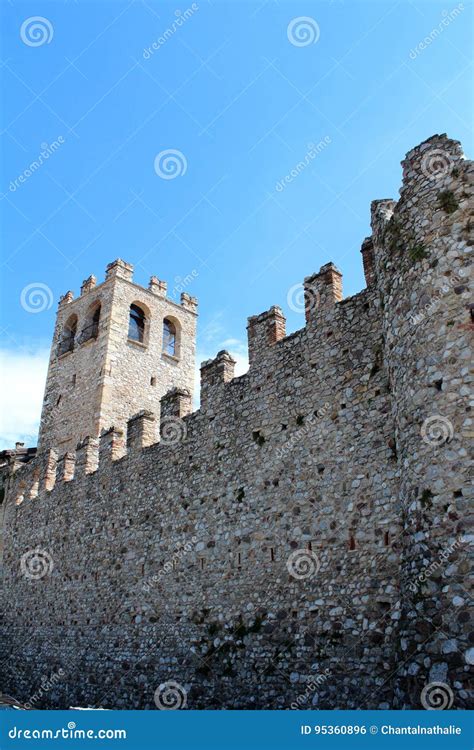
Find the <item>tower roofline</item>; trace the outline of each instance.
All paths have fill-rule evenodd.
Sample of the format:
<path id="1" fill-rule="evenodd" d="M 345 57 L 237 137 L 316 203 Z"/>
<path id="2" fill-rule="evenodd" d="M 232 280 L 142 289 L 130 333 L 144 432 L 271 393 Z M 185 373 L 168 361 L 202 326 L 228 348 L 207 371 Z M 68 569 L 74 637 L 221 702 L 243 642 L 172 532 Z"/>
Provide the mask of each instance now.
<path id="1" fill-rule="evenodd" d="M 179 303 L 167 297 L 167 283 L 159 279 L 155 275 L 150 276 L 149 289 L 133 281 L 133 266 L 120 259 L 117 259 L 108 265 L 106 271 L 106 278 L 98 284 L 95 283 L 95 277 L 91 276 L 82 283 L 80 296 L 75 298 L 73 292 L 69 290 L 59 300 L 59 307 L 66 305 L 72 305 L 84 296 L 99 292 L 106 285 L 111 285 L 118 280 L 130 286 L 140 290 L 140 293 L 156 298 L 158 296 L 165 300 L 165 302 L 182 312 L 197 316 L 197 307 L 198 303 L 197 298 L 190 295 L 185 292 L 181 292 L 181 301 Z"/>

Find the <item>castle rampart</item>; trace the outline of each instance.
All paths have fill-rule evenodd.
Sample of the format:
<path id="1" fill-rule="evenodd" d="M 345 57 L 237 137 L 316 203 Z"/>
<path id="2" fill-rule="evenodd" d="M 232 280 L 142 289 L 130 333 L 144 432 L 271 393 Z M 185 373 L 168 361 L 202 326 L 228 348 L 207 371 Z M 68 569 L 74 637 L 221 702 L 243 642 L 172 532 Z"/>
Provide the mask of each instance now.
<path id="1" fill-rule="evenodd" d="M 186 687 L 189 708 L 419 708 L 422 686 L 439 678 L 452 689 L 454 708 L 466 707 L 470 648 L 465 590 L 468 552 L 467 527 L 469 406 L 468 337 L 472 329 L 467 297 L 469 250 L 468 186 L 473 164 L 462 159 L 458 144 L 439 135 L 410 152 L 404 164 L 404 182 L 399 202 L 383 200 L 372 204 L 373 234 L 361 246 L 368 288 L 343 300 L 341 272 L 331 263 L 305 280 L 306 326 L 286 337 L 284 315 L 278 306 L 248 320 L 250 371 L 236 379 L 233 358 L 225 351 L 201 366 L 201 409 L 191 414 L 190 389 L 175 383 L 154 412 L 143 407 L 124 425 L 107 425 L 64 455 L 52 447 L 15 472 L 7 496 L 0 656 L 6 688 L 27 701 L 35 677 L 63 668 L 67 677 L 48 694 L 48 705 L 88 704 L 124 708 L 153 707 L 154 689 L 170 679 Z M 434 179 L 427 166 L 432 150 L 446 154 L 446 175 Z M 439 305 L 421 320 L 412 318 L 440 287 Z M 432 438 L 432 417 L 442 417 L 447 439 Z M 45 574 L 29 571 L 27 554 L 35 552 Z M 319 675 L 325 675 L 302 707 L 298 699 Z M 445 550 L 446 563 L 435 566 Z"/>

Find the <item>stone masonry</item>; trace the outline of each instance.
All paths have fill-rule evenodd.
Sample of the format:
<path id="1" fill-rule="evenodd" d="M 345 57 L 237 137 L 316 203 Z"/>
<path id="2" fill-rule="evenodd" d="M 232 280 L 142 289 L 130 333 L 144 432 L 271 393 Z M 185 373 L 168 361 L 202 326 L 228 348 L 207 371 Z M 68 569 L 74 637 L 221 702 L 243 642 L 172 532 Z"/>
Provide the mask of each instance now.
<path id="1" fill-rule="evenodd" d="M 469 450 L 472 434 L 470 374 L 473 309 L 469 300 L 473 164 L 463 158 L 459 142 L 435 135 L 406 155 L 399 201 L 381 199 L 372 204 L 372 236 L 362 243 L 367 289 L 344 300 L 341 273 L 331 262 L 305 280 L 306 327 L 286 336 L 283 312 L 278 306 L 248 320 L 250 371 L 235 378 L 233 358 L 225 351 L 201 366 L 201 408 L 191 414 L 195 311 L 189 300 L 177 307 L 155 290 L 147 292 L 130 283 L 128 265 L 117 261 L 104 284 L 60 305 L 49 373 L 38 455 L 27 464 L 12 465 L 5 503 L 0 672 L 1 689 L 25 701 L 37 690 L 42 675 L 65 674 L 43 698 L 44 708 L 89 705 L 116 708 L 159 708 L 161 684 L 177 683 L 179 706 L 190 708 L 426 708 L 426 689 L 441 682 L 444 703 L 459 709 L 469 705 L 468 676 L 474 653 L 469 617 L 468 571 L 470 515 Z M 130 348 L 124 336 L 125 313 L 136 298 L 145 306 L 152 322 L 172 312 L 182 325 L 183 362 L 161 362 L 160 326 L 149 352 Z M 103 309 L 98 340 L 57 358 L 58 334 L 71 310 L 81 318 L 98 293 Z M 66 395 L 68 382 L 76 372 L 76 391 Z M 64 412 L 54 410 L 59 393 L 65 398 Z M 158 385 L 152 392 L 147 382 L 155 371 Z"/>
<path id="2" fill-rule="evenodd" d="M 70 291 L 61 298 L 53 340 L 39 435 L 39 449 L 54 447 L 61 452 L 74 450 L 79 440 L 89 436 L 98 437 L 102 429 L 113 426 L 123 430 L 129 417 L 143 408 L 158 413 L 161 397 L 174 386 L 186 388 L 192 395 L 194 380 L 197 300 L 183 291 L 179 305 L 166 297 L 167 284 L 152 276 L 147 290 L 133 283 L 133 266 L 118 259 L 107 267 L 105 282 L 97 286 L 93 276 L 83 282 L 80 298 L 75 299 Z M 130 307 L 133 303 L 144 311 L 146 322 L 143 342 L 132 340 L 127 336 Z M 166 317 L 177 327 L 177 356 L 170 356 L 163 348 L 163 321 Z M 61 344 L 64 328 L 71 319 L 78 320 L 73 350 L 61 353 Z M 100 308 L 99 325 L 95 329 L 92 322 L 94 312 Z"/>

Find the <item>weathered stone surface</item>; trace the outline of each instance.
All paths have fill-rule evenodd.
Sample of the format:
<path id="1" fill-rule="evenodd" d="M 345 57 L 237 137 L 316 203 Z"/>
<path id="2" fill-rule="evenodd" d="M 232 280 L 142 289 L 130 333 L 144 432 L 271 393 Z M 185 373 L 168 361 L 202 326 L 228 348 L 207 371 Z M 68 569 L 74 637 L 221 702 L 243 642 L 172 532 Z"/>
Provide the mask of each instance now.
<path id="1" fill-rule="evenodd" d="M 400 201 L 378 200 L 372 205 L 373 235 L 362 245 L 368 289 L 343 300 L 340 272 L 331 263 L 305 280 L 307 326 L 288 337 L 279 307 L 249 319 L 251 366 L 246 376 L 233 378 L 234 361 L 225 351 L 202 366 L 202 408 L 189 415 L 195 305 L 185 300 L 191 315 L 180 318 L 190 340 L 184 362 L 170 373 L 163 365 L 162 411 L 144 393 L 151 363 L 146 353 L 128 350 L 123 328 L 129 304 L 143 293 L 131 284 L 128 264 L 112 265 L 107 281 L 62 306 L 84 311 L 97 293 L 104 294 L 104 330 L 86 356 L 79 350 L 52 363 L 39 456 L 14 471 L 7 492 L 4 531 L 3 615 L 0 638 L 3 689 L 26 701 L 40 676 L 62 668 L 67 675 L 44 700 L 49 707 L 83 703 L 123 708 L 154 708 L 153 696 L 158 684 L 176 680 L 187 692 L 187 708 L 417 708 L 426 682 L 445 681 L 454 691 L 454 709 L 468 705 L 467 671 L 473 660 L 466 601 L 470 487 L 466 457 L 473 426 L 469 417 L 471 313 L 465 292 L 458 293 L 459 278 L 469 279 L 469 200 L 473 171 L 456 142 L 437 135 L 406 155 Z M 71 374 L 75 355 L 82 370 L 107 367 L 104 407 L 96 412 L 84 379 L 79 380 L 72 427 L 50 405 Z M 155 279 L 143 298 L 157 321 L 167 311 L 164 285 Z M 84 435 L 87 425 L 93 439 L 82 443 L 75 464 L 70 453 L 57 464 L 58 444 Z M 35 578 L 20 562 L 33 549 L 47 573 Z M 432 150 L 444 154 L 446 169 L 433 173 Z M 116 357 L 108 360 L 108 335 Z M 96 439 L 103 428 L 98 459 Z M 58 327 L 67 317 L 60 309 Z"/>
<path id="2" fill-rule="evenodd" d="M 142 409 L 148 409 L 159 415 L 160 400 L 173 386 L 188 389 L 192 396 L 194 381 L 196 319 L 196 300 L 186 294 L 180 305 L 166 297 L 166 284 L 152 276 L 148 290 L 132 282 L 133 266 L 118 259 L 108 266 L 105 282 L 97 286 L 92 276 L 82 284 L 80 298 L 63 300 L 59 306 L 50 359 L 38 445 L 39 450 L 53 445 L 62 453 L 75 449 L 77 442 L 87 436 L 99 436 L 102 429 L 124 429 L 129 418 Z M 130 308 L 132 304 L 139 306 L 146 316 L 143 343 L 128 337 Z M 163 322 L 166 317 L 177 327 L 176 356 L 170 356 L 165 349 L 163 338 Z M 72 350 L 63 351 L 64 331 L 70 320 L 76 320 L 76 332 Z M 101 312 L 96 326 L 92 319 L 97 309 Z"/>

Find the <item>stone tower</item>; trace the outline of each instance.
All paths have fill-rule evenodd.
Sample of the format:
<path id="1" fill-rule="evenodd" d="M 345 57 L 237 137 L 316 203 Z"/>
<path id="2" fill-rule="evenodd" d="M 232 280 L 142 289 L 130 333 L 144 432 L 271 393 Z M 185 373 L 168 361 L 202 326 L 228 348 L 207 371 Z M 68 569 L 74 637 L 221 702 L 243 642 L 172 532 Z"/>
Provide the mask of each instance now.
<path id="1" fill-rule="evenodd" d="M 472 298 L 472 210 L 473 162 L 465 159 L 459 142 L 437 134 L 410 151 L 403 161 L 403 183 L 398 201 L 384 199 L 372 203 L 372 236 L 363 249 L 371 270 L 369 282 L 377 285 L 382 303 L 383 349 L 391 390 L 399 480 L 398 501 L 402 531 L 400 537 L 400 646 L 396 682 L 400 708 L 418 706 L 423 685 L 444 685 L 443 708 L 462 705 L 468 694 L 463 690 L 473 658 L 469 603 L 469 561 L 472 537 L 472 400 L 472 333 L 474 329 Z M 446 683 L 460 690 L 457 697 Z"/>
<path id="2" fill-rule="evenodd" d="M 173 387 L 184 389 L 190 404 L 193 391 L 197 310 L 197 300 L 186 293 L 181 293 L 181 305 L 166 297 L 166 283 L 152 276 L 148 289 L 133 283 L 133 266 L 119 259 L 107 265 L 105 281 L 97 286 L 93 275 L 83 282 L 80 297 L 75 299 L 70 291 L 60 299 L 49 364 L 39 435 L 38 451 L 54 448 L 60 453 L 74 450 L 78 442 L 89 436 L 99 436 L 101 430 L 114 426 L 116 430 L 124 429 L 129 418 L 141 410 L 159 413 L 161 397 Z"/>

